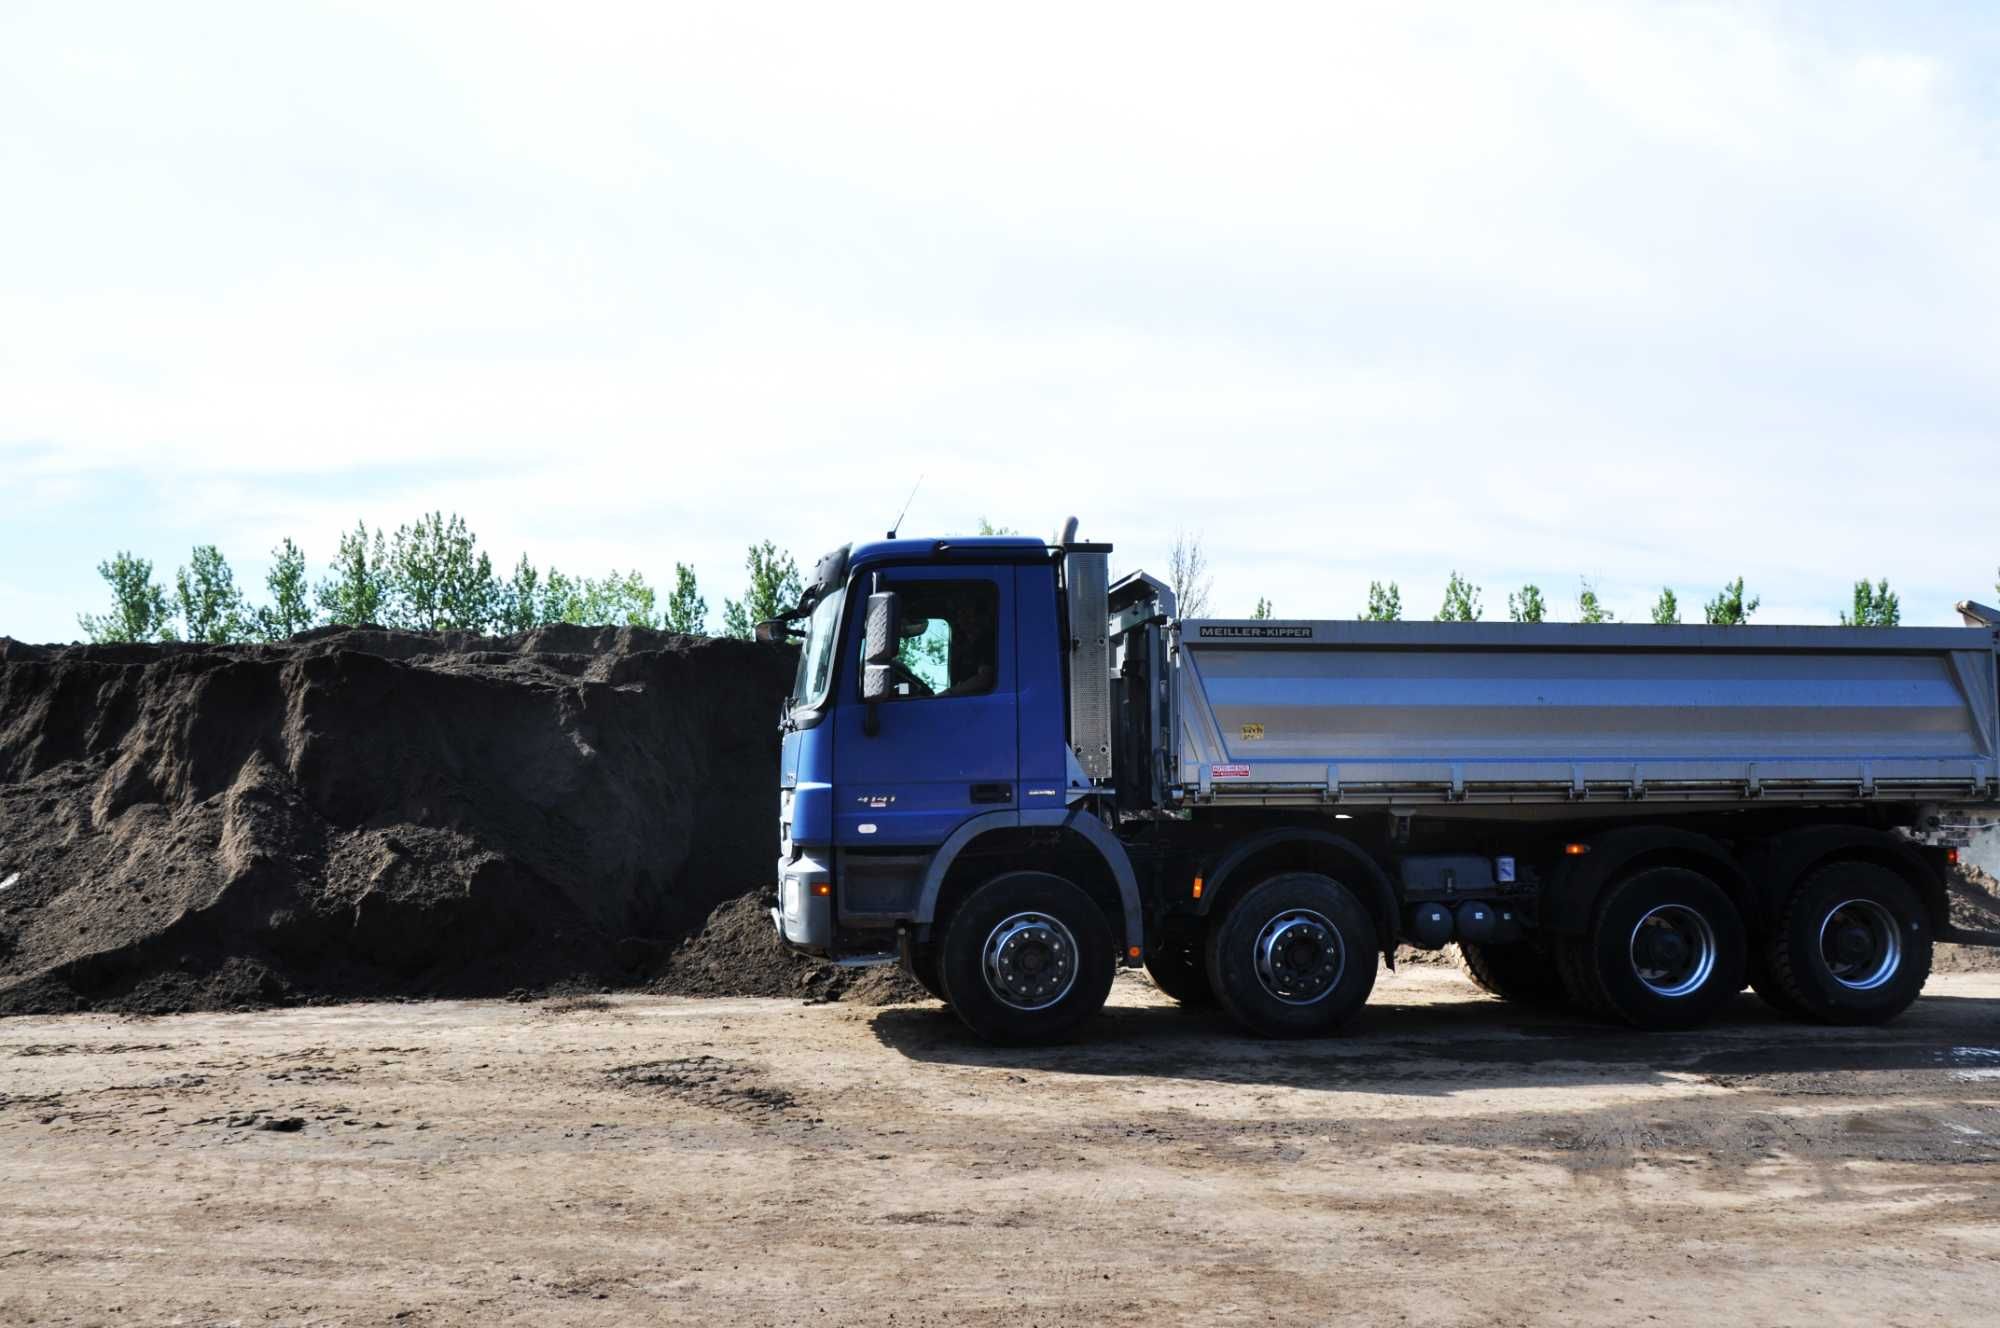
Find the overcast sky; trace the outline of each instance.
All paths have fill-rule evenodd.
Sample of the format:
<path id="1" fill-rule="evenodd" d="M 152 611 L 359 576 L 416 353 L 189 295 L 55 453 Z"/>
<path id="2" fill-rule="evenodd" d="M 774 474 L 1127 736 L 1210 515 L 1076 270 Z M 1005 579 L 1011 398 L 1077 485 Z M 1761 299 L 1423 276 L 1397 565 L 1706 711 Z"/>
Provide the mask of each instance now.
<path id="1" fill-rule="evenodd" d="M 0 635 L 65 640 L 104 597 L 95 562 L 127 547 L 171 571 L 195 542 L 216 541 L 255 586 L 279 537 L 297 538 L 320 573 L 340 528 L 460 511 L 502 565 L 524 552 L 573 572 L 695 564 L 713 606 L 740 588 L 743 545 L 768 536 L 800 557 L 884 529 L 921 473 L 906 533 L 966 531 L 980 516 L 1042 535 L 1070 511 L 1128 567 L 1158 568 L 1176 525 L 1202 533 L 1216 570 L 1215 611 L 1352 617 L 1371 578 L 1400 580 L 1411 616 L 1431 616 L 1453 567 L 1484 587 L 1488 618 L 1530 579 L 1569 617 L 1582 575 L 1626 618 L 1671 584 L 1689 609 L 1738 572 L 1765 601 L 1759 621 L 1834 622 L 1856 576 L 1889 577 L 1911 622 L 1950 623 L 1956 598 L 1991 597 L 2000 548 L 2000 9 L 1899 6 L 1004 6 L 44 4 L 8 0 L 0 32 Z"/>

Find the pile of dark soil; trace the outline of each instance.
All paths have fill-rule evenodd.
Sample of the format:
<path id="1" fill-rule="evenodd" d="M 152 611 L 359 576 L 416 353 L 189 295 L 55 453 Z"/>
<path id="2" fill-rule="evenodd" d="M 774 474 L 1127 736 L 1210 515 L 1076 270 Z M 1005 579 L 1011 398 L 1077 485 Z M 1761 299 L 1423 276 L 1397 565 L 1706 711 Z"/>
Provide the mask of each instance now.
<path id="1" fill-rule="evenodd" d="M 758 891 L 722 905 L 668 957 L 662 974 L 651 988 L 665 994 L 689 996 L 781 996 L 823 1001 L 841 1000 L 872 1005 L 898 1004 L 932 999 L 896 965 L 844 970 L 793 952 L 779 942 L 767 908 L 766 892 Z"/>
<path id="2" fill-rule="evenodd" d="M 1949 882 L 1951 921 L 1956 928 L 2000 934 L 2000 881 L 1976 866 L 1965 864 L 1957 868 Z M 2000 972 L 2000 949 L 1947 944 L 1936 946 L 1934 969 L 1940 972 Z"/>
<path id="3" fill-rule="evenodd" d="M 632 984 L 659 974 L 670 948 L 718 905 L 768 881 L 774 856 L 775 716 L 795 659 L 786 647 L 611 629 L 552 628 L 505 638 L 330 628 L 269 646 L 32 647 L 0 637 L 0 1013 L 99 1007 L 155 1012 L 327 998 L 482 995 L 569 983 Z"/>

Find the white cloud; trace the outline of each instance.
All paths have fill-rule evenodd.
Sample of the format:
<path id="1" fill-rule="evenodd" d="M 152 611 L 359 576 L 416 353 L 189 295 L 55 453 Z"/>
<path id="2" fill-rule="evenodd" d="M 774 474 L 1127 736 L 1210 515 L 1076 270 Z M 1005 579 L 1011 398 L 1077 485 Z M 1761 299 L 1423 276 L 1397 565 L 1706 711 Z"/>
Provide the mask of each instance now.
<path id="1" fill-rule="evenodd" d="M 928 476 L 909 525 L 964 528 L 982 514 L 1039 532 L 1072 508 L 1137 562 L 1154 561 L 1177 524 L 1208 532 L 1224 606 L 1269 594 L 1284 611 L 1352 613 L 1371 577 L 1400 577 L 1409 607 L 1427 612 L 1453 566 L 1485 583 L 1490 613 L 1529 578 L 1566 606 L 1582 573 L 1631 617 L 1669 580 L 1691 607 L 1739 570 L 1788 614 L 1830 619 L 1855 575 L 1889 575 L 1913 617 L 1942 622 L 1950 597 L 1983 591 L 1999 549 L 1978 506 L 1954 500 L 1990 477 L 2000 403 L 2000 187 L 1985 47 L 1960 35 L 1819 30 L 1810 10 L 1355 6 L 1007 10 L 534 7 L 391 6 L 323 12 L 249 5 L 200 22 L 144 5 L 114 21 L 56 6 L 0 16 L 0 171 L 26 205 L 0 215 L 0 482 L 93 549 L 56 574 L 87 600 L 94 557 L 119 544 L 218 538 L 247 565 L 286 532 L 320 553 L 357 514 L 392 524 L 430 506 L 464 511 L 493 547 L 582 566 L 697 564 L 718 600 L 750 539 L 772 535 L 805 555 L 885 524 L 918 472 Z M 0 631 L 55 633 L 42 593 L 0 602 Z M 49 547 L 32 521 L 0 529 L 0 561 Z"/>

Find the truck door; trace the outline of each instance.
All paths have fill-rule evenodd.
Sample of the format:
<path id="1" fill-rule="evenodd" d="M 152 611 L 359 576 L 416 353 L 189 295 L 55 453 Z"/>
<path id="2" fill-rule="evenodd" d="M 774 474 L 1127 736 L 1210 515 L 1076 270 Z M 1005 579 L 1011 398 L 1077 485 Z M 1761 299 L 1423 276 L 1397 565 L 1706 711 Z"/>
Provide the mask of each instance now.
<path id="1" fill-rule="evenodd" d="M 899 593 L 905 639 L 897 670 L 897 697 L 876 703 L 871 734 L 867 703 L 860 701 L 860 613 L 850 613 L 843 648 L 852 667 L 843 669 L 842 702 L 836 710 L 834 840 L 838 846 L 861 850 L 938 845 L 967 817 L 987 811 L 1019 809 L 1014 568 L 1005 567 L 929 566 L 891 569 L 881 574 L 883 588 Z"/>

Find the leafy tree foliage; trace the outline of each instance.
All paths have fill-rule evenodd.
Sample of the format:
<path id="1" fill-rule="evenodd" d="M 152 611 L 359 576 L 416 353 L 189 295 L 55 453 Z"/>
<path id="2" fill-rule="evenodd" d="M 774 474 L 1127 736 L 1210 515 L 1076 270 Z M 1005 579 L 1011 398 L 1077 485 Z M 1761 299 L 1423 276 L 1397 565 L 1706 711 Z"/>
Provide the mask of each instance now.
<path id="1" fill-rule="evenodd" d="M 1274 616 L 1271 603 L 1267 598 L 1259 597 L 1251 615 L 1253 620 L 1268 620 Z"/>
<path id="2" fill-rule="evenodd" d="M 1524 586 L 1518 594 L 1510 592 L 1508 596 L 1508 609 L 1510 620 L 1519 623 L 1542 623 L 1546 616 L 1546 605 L 1540 588 L 1532 583 Z"/>
<path id="3" fill-rule="evenodd" d="M 1657 625 L 1675 625 L 1681 622 L 1676 595 L 1672 589 L 1663 587 L 1660 596 L 1651 610 L 1651 621 Z"/>
<path id="4" fill-rule="evenodd" d="M 319 582 L 315 593 L 324 622 L 333 625 L 383 624 L 386 620 L 389 595 L 388 557 L 384 535 L 378 530 L 371 536 L 365 523 L 358 522 L 354 531 L 340 536 L 332 576 Z"/>
<path id="5" fill-rule="evenodd" d="M 1184 620 L 1207 616 L 1212 588 L 1212 582 L 1201 535 L 1178 530 L 1169 548 L 1169 584 L 1174 596 L 1178 616 Z"/>
<path id="6" fill-rule="evenodd" d="M 1437 622 L 1472 622 L 1480 619 L 1482 611 L 1480 590 L 1453 570 L 1446 589 L 1443 603 L 1437 616 Z"/>
<path id="7" fill-rule="evenodd" d="M 983 536 L 1012 536 L 1020 534 L 1018 530 L 1008 527 L 994 525 L 983 515 L 978 519 L 977 534 Z"/>
<path id="8" fill-rule="evenodd" d="M 495 627 L 504 635 L 528 631 L 542 624 L 542 576 L 524 553 L 518 561 L 512 574 L 501 587 L 497 599 Z"/>
<path id="9" fill-rule="evenodd" d="M 1585 624 L 1601 624 L 1615 621 L 1614 615 L 1603 606 L 1592 583 L 1586 579 L 1582 581 L 1578 602 L 1579 612 L 1579 622 Z"/>
<path id="10" fill-rule="evenodd" d="M 692 567 L 676 562 L 675 567 L 675 582 L 667 603 L 662 626 L 665 631 L 685 635 L 705 635 L 708 610 L 707 602 L 699 591 L 695 572 Z"/>
<path id="11" fill-rule="evenodd" d="M 789 552 L 782 552 L 767 539 L 759 545 L 749 546 L 746 562 L 751 580 L 742 601 L 725 598 L 723 612 L 724 635 L 746 639 L 753 637 L 756 625 L 795 605 L 802 596 L 802 582 L 795 562 Z"/>
<path id="12" fill-rule="evenodd" d="M 1890 589 L 1886 578 L 1873 586 L 1864 578 L 1854 584 L 1852 613 L 1842 613 L 1841 620 L 1843 625 L 1867 627 L 1894 627 L 1900 624 L 1900 597 Z"/>
<path id="13" fill-rule="evenodd" d="M 177 569 L 175 579 L 175 601 L 189 640 L 223 645 L 248 639 L 251 618 L 244 597 L 237 588 L 231 568 L 216 545 L 196 545 L 191 552 L 190 564 Z"/>
<path id="14" fill-rule="evenodd" d="M 122 549 L 111 559 L 100 563 L 97 570 L 111 588 L 113 603 L 111 610 L 103 615 L 79 614 L 79 623 L 90 641 L 101 643 L 125 643 L 175 640 L 167 592 L 152 580 L 153 564 Z"/>
<path id="15" fill-rule="evenodd" d="M 1755 597 L 1745 600 L 1744 578 L 1739 576 L 1703 606 L 1707 625 L 1745 625 L 1760 605 L 1760 599 Z"/>
<path id="16" fill-rule="evenodd" d="M 389 607 L 393 625 L 420 631 L 455 630 L 485 630 L 499 606 L 501 586 L 495 579 L 489 557 L 478 549 L 461 516 L 434 512 L 419 519 L 415 525 L 399 527 L 391 540 L 388 563 Z"/>
<path id="17" fill-rule="evenodd" d="M 273 603 L 258 608 L 253 615 L 254 634 L 266 640 L 284 640 L 313 625 L 304 553 L 288 536 L 272 551 L 273 565 L 266 578 L 266 585 Z"/>
<path id="18" fill-rule="evenodd" d="M 1399 586 L 1393 581 L 1385 584 L 1371 581 L 1369 589 L 1367 606 L 1360 618 L 1365 621 L 1399 621 L 1403 618 Z"/>

